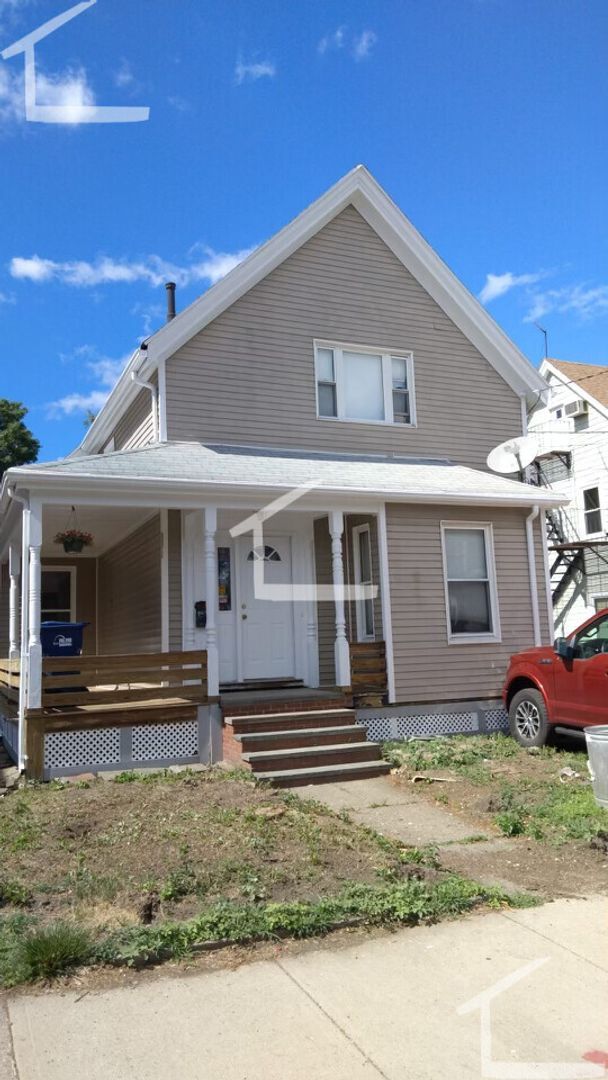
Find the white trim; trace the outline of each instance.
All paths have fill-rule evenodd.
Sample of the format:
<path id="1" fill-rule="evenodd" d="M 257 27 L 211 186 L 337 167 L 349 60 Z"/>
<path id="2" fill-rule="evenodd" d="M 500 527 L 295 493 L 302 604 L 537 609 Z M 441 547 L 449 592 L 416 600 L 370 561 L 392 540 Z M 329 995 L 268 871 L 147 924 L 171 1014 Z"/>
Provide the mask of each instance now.
<path id="1" fill-rule="evenodd" d="M 537 570 L 536 564 L 534 534 L 534 523 L 539 514 L 540 510 L 538 506 L 534 506 L 532 510 L 525 520 L 528 563 L 529 572 L 531 604 L 534 640 L 534 646 L 542 646 L 542 637 L 540 623 L 540 617 L 538 593 Z"/>
<path id="2" fill-rule="evenodd" d="M 395 675 L 391 603 L 390 592 L 390 577 L 387 526 L 386 517 L 386 504 L 382 504 L 377 514 L 379 567 L 380 571 L 380 581 L 383 636 L 385 644 L 388 692 L 388 702 L 392 705 L 396 700 Z"/>
<path id="3" fill-rule="evenodd" d="M 169 561 L 168 557 L 169 547 L 168 522 L 168 509 L 161 507 L 160 516 L 161 554 L 160 573 L 161 617 L 161 652 L 169 652 Z"/>
<path id="4" fill-rule="evenodd" d="M 167 411 L 166 388 L 166 363 L 164 358 L 159 362 L 158 369 L 158 412 L 159 426 L 158 437 L 160 442 L 166 442 L 168 437 L 167 432 Z"/>
<path id="5" fill-rule="evenodd" d="M 501 643 L 501 632 L 493 531 L 492 522 L 458 521 L 440 521 L 446 620 L 447 639 L 449 644 Z M 488 574 L 487 581 L 489 588 L 492 631 L 483 633 L 454 633 L 451 629 L 451 622 L 449 592 L 449 582 L 447 570 L 447 555 L 445 543 L 445 533 L 455 529 L 459 530 L 484 531 L 485 554 Z"/>
<path id="6" fill-rule="evenodd" d="M 115 445 L 115 438 L 114 433 L 107 441 L 104 445 L 102 451 L 103 454 L 114 452 L 116 448 Z"/>
<path id="7" fill-rule="evenodd" d="M 62 565 L 47 564 L 43 563 L 41 569 L 42 576 L 48 571 L 59 572 L 66 572 L 70 574 L 70 621 L 75 621 L 77 608 L 76 598 L 77 594 L 77 568 L 76 564 Z M 42 618 L 42 604 L 41 606 L 41 620 Z M 55 609 L 58 610 L 66 610 L 64 609 Z"/>
<path id="8" fill-rule="evenodd" d="M 406 429 L 416 428 L 416 411 L 413 351 L 406 349 L 392 349 L 318 339 L 313 339 L 315 379 L 316 407 L 316 419 L 323 421 L 391 426 Z M 344 358 L 345 352 L 379 357 L 381 361 L 384 419 L 380 420 L 350 417 L 345 411 L 344 396 L 345 387 Z M 327 385 L 326 380 L 319 379 L 318 370 L 318 349 L 331 350 L 333 354 L 334 372 L 334 383 L 336 390 L 336 416 L 327 416 L 320 413 L 319 402 L 319 383 Z M 401 359 L 405 361 L 410 420 L 406 423 L 395 420 L 393 410 L 392 359 Z"/>
<path id="9" fill-rule="evenodd" d="M 588 606 L 592 606 L 594 610 L 594 614 L 600 614 L 595 608 L 595 604 L 597 600 L 606 600 L 605 608 L 608 608 L 608 588 L 595 593 L 588 595 Z"/>
<path id="10" fill-rule="evenodd" d="M 353 562 L 354 580 L 355 585 L 367 584 L 373 588 L 372 548 L 370 523 L 366 523 L 352 527 Z M 372 600 L 372 633 L 366 633 L 366 615 L 365 606 L 370 598 L 358 598 L 355 603 L 357 642 L 375 641 L 375 615 Z M 370 568 L 370 581 L 365 583 L 362 581 L 361 564 L 361 537 L 362 533 L 367 533 Z"/>
<path id="11" fill-rule="evenodd" d="M 550 568 L 547 535 L 546 512 L 541 509 L 540 514 L 541 539 L 543 548 L 543 557 L 547 611 L 549 633 L 552 641 L 555 639 L 555 617 L 553 605 Z"/>
<path id="12" fill-rule="evenodd" d="M 605 532 L 604 525 L 604 519 L 601 504 L 601 489 L 599 481 L 587 487 L 581 489 L 581 502 L 580 506 L 582 517 L 582 532 L 584 536 L 591 539 L 604 537 Z M 589 531 L 587 527 L 587 515 L 592 513 L 600 514 L 600 530 Z M 598 498 L 598 507 L 594 509 L 585 509 L 585 494 L 592 491 L 596 491 Z"/>
<path id="13" fill-rule="evenodd" d="M 517 394 L 541 392 L 546 388 L 544 381 L 527 359 L 429 245 L 363 165 L 358 165 L 272 238 L 262 245 L 225 277 L 150 337 L 146 354 L 140 369 L 142 376 L 149 375 L 154 369 L 278 266 L 348 206 L 353 205 L 428 293 Z M 140 362 L 141 352 L 137 349 L 90 429 L 75 452 L 80 454 L 95 451 L 133 399 L 134 389 L 129 376 Z"/>

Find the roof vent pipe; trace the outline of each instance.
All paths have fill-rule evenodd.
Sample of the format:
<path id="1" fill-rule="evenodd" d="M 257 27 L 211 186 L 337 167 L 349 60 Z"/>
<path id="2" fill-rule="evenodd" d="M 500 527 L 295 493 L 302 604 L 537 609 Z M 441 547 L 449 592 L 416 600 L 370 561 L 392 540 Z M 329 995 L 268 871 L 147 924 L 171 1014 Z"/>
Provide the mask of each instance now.
<path id="1" fill-rule="evenodd" d="M 173 282 L 167 282 L 165 285 L 167 296 L 167 310 L 166 321 L 169 322 L 173 320 L 176 314 L 175 300 L 176 284 Z"/>

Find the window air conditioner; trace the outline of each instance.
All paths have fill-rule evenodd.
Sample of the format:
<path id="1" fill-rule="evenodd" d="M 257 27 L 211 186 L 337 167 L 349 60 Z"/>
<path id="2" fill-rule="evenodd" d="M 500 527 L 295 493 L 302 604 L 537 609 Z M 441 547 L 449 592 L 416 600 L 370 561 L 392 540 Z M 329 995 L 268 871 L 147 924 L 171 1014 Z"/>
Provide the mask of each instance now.
<path id="1" fill-rule="evenodd" d="M 565 405 L 565 415 L 569 417 L 574 417 L 583 415 L 588 412 L 588 403 L 581 399 L 576 399 L 576 400 Z"/>

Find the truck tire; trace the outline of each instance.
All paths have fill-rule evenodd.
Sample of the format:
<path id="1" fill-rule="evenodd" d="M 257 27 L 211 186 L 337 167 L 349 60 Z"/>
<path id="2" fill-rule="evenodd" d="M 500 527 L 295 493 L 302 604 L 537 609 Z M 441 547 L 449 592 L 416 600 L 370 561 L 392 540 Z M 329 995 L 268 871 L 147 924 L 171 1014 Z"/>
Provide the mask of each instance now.
<path id="1" fill-rule="evenodd" d="M 550 726 L 548 722 L 545 702 L 542 693 L 533 687 L 521 689 L 516 693 L 511 701 L 509 709 L 509 725 L 511 736 L 523 747 L 541 747 L 545 745 L 548 737 Z"/>

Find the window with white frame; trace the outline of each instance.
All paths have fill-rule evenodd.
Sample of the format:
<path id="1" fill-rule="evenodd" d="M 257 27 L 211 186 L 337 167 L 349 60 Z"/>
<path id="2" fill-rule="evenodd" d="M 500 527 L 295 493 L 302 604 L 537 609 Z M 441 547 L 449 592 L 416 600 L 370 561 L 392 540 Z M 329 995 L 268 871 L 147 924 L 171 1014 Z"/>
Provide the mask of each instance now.
<path id="1" fill-rule="evenodd" d="M 411 353 L 386 351 L 324 343 L 315 343 L 315 355 L 318 417 L 324 419 L 411 425 L 415 424 L 415 410 L 413 376 L 413 358 Z"/>
<path id="2" fill-rule="evenodd" d="M 491 524 L 481 523 L 442 523 L 442 535 L 446 604 L 448 623 L 448 637 L 450 641 L 485 640 L 500 640 L 497 593 Z"/>
<path id="3" fill-rule="evenodd" d="M 593 487 L 583 491 L 583 506 L 585 529 L 586 535 L 598 533 L 602 531 L 602 515 L 600 507 L 599 487 Z"/>
<path id="4" fill-rule="evenodd" d="M 365 586 L 367 595 L 363 595 L 357 598 L 356 606 L 357 641 L 363 641 L 374 640 L 375 633 L 374 618 L 374 604 L 372 595 L 373 581 L 371 543 L 371 536 L 369 523 L 353 528 L 353 547 L 355 582 L 357 586 Z"/>

